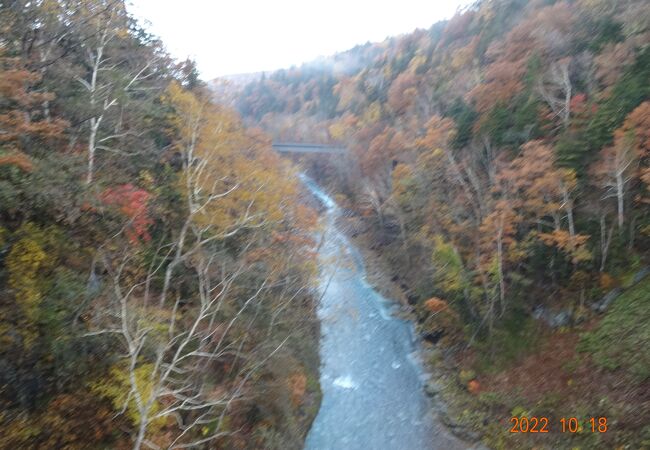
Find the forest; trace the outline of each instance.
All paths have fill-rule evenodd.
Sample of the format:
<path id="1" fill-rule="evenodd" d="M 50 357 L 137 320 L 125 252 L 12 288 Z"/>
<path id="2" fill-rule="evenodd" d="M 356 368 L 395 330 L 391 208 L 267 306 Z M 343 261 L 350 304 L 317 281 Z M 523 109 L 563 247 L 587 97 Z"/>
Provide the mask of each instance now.
<path id="1" fill-rule="evenodd" d="M 319 402 L 317 342 L 319 330 L 314 311 L 314 211 L 303 201 L 292 165 L 272 152 L 270 137 L 258 129 L 246 128 L 236 112 L 213 102 L 192 61 L 174 62 L 160 41 L 145 30 L 129 15 L 123 0 L 1 1 L 0 7 L 0 449 L 300 448 Z"/>
<path id="2" fill-rule="evenodd" d="M 346 210 L 345 227 L 402 291 L 404 307 L 417 323 L 418 332 L 434 349 L 429 365 L 439 369 L 444 385 L 432 394 L 447 404 L 446 422 L 469 438 L 481 440 L 491 448 L 645 448 L 650 445 L 650 251 L 650 6 L 643 0 L 480 0 L 449 19 L 415 32 L 360 46 L 311 64 L 259 75 L 251 81 L 215 80 L 212 84 L 219 99 L 238 108 L 247 124 L 261 126 L 279 141 L 325 143 L 349 149 L 345 157 L 296 157 L 320 183 L 329 187 Z M 576 416 L 585 430 L 590 417 L 607 417 L 610 426 L 606 433 L 560 433 L 516 435 L 508 432 L 510 417 L 550 416 L 552 420 Z"/>
<path id="3" fill-rule="evenodd" d="M 175 61 L 162 42 L 133 17 L 125 0 L 11 0 L 0 2 L 0 449 L 302 449 L 324 397 L 318 307 L 326 292 L 320 292 L 324 206 L 306 191 L 300 172 L 333 195 L 341 213 L 334 224 L 360 249 L 376 288 L 399 305 L 399 317 L 413 321 L 425 368 L 434 378 L 422 386 L 446 428 L 470 444 L 495 449 L 650 449 L 650 6 L 643 0 L 479 0 L 427 29 L 420 29 L 282 70 L 204 81 L 194 60 Z M 279 155 L 272 142 L 324 144 L 346 149 L 345 154 Z M 511 432 L 512 420 L 544 416 L 553 425 L 548 433 Z M 343 377 L 342 389 L 357 390 L 357 385 Z M 576 429 L 559 426 L 574 417 Z"/>

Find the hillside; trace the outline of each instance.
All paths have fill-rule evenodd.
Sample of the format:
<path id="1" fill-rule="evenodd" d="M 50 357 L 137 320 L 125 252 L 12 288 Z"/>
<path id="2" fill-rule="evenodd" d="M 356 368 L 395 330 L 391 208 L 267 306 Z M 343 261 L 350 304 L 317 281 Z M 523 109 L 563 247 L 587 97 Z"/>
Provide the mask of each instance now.
<path id="1" fill-rule="evenodd" d="M 647 2 L 592 0 L 559 1 L 483 0 L 448 20 L 424 30 L 346 51 L 340 59 L 356 62 L 343 72 L 331 65 L 303 66 L 275 72 L 229 92 L 247 124 L 259 126 L 278 140 L 332 143 L 350 149 L 345 158 L 302 157 L 300 163 L 321 182 L 337 192 L 348 213 L 347 223 L 356 239 L 387 268 L 387 275 L 402 291 L 420 333 L 433 346 L 431 364 L 447 375 L 440 395 L 448 402 L 448 421 L 467 435 L 478 437 L 494 448 L 641 448 L 650 445 L 649 362 L 642 358 L 636 365 L 632 355 L 649 344 L 648 325 L 619 310 L 628 298 L 647 299 L 647 284 L 638 284 L 650 262 L 650 9 Z M 511 416 L 549 416 L 554 426 L 550 434 L 508 433 Z M 590 417 L 608 417 L 608 432 L 560 433 L 559 418 L 576 416 L 585 425 Z"/>
<path id="2" fill-rule="evenodd" d="M 314 211 L 305 204 L 292 166 L 272 152 L 269 136 L 247 129 L 235 111 L 213 102 L 192 61 L 177 63 L 166 53 L 162 43 L 139 26 L 121 0 L 13 1 L 0 3 L 0 449 L 249 448 L 299 449 L 318 409 L 318 324 L 314 310 Z"/>

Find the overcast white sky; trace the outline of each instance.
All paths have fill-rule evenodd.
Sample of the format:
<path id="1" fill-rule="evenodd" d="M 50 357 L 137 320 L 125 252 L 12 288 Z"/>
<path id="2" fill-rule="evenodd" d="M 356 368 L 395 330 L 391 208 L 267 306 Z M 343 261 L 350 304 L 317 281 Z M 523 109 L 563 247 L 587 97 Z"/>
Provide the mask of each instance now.
<path id="1" fill-rule="evenodd" d="M 196 60 L 203 78 L 207 80 L 222 75 L 272 70 L 287 67 L 345 50 L 368 41 L 380 41 L 387 37 L 412 31 L 417 28 L 427 28 L 439 20 L 451 17 L 459 5 L 469 4 L 468 0 L 182 0 L 130 0 L 132 13 L 150 22 L 149 30 L 164 41 L 169 52 L 179 60 L 190 56 Z"/>

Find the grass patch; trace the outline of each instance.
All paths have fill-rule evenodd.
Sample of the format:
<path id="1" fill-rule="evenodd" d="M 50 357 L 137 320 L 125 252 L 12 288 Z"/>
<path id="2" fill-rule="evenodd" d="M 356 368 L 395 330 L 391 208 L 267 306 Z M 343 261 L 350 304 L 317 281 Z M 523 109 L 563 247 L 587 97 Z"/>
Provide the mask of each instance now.
<path id="1" fill-rule="evenodd" d="M 594 330 L 583 334 L 578 346 L 579 351 L 589 353 L 597 365 L 610 370 L 622 369 L 632 374 L 642 382 L 650 377 L 650 279 L 646 279 L 620 296 L 613 304 L 610 310 Z"/>
<path id="2" fill-rule="evenodd" d="M 500 327 L 495 328 L 491 339 L 475 344 L 480 356 L 478 368 L 480 372 L 487 373 L 493 373 L 499 371 L 508 367 L 512 364 L 519 358 L 532 352 L 539 342 L 537 330 L 534 321 L 522 310 L 513 310 L 503 321 Z"/>

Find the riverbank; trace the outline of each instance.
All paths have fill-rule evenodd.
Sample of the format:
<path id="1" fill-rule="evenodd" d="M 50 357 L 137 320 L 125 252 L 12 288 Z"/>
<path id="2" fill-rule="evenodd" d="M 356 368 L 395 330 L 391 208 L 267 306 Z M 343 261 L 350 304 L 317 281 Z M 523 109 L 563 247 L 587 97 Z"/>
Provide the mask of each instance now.
<path id="1" fill-rule="evenodd" d="M 323 237 L 318 248 L 323 293 L 318 312 L 322 330 L 321 343 L 321 367 L 320 378 L 323 395 L 321 406 L 305 444 L 306 449 L 338 448 L 355 449 L 376 448 L 401 450 L 406 448 L 438 450 L 467 449 L 469 445 L 456 437 L 432 414 L 430 400 L 422 389 L 423 372 L 410 324 L 391 315 L 392 303 L 368 282 L 362 256 L 347 234 L 342 231 L 343 225 L 338 218 L 343 211 L 335 205 L 334 201 L 314 183 L 305 178 L 305 184 L 323 204 Z M 378 272 L 372 265 L 369 271 L 374 274 Z"/>
<path id="2" fill-rule="evenodd" d="M 429 342 L 430 333 L 426 310 L 419 309 L 424 301 L 410 290 L 405 276 L 413 267 L 392 267 L 389 262 L 399 249 L 399 245 L 383 246 L 360 216 L 349 214 L 341 224 L 364 257 L 368 268 L 367 281 L 388 297 L 399 301 L 402 316 L 414 321 L 420 337 L 422 360 L 430 377 L 426 385 L 427 394 L 433 398 L 437 415 L 450 431 L 461 438 L 497 449 L 551 449 L 650 448 L 650 366 L 646 362 L 648 336 L 643 334 L 644 321 L 648 320 L 650 303 L 650 280 L 646 279 L 624 289 L 612 308 L 603 315 L 591 315 L 582 321 L 557 328 L 550 327 L 545 321 L 521 316 L 524 331 L 514 336 L 501 337 L 502 348 L 478 342 L 453 347 L 441 342 Z M 511 433 L 511 417 L 547 417 L 552 426 L 548 434 Z M 580 424 L 579 431 L 572 433 L 561 430 L 561 419 L 576 417 Z M 608 420 L 608 432 L 590 431 L 589 419 Z"/>
<path id="3" fill-rule="evenodd" d="M 462 392 L 463 388 L 457 381 L 457 371 L 450 365 L 446 364 L 442 349 L 422 337 L 417 315 L 413 306 L 409 304 L 408 291 L 397 282 L 397 275 L 391 275 L 392 270 L 378 251 L 374 250 L 370 230 L 356 215 L 349 215 L 345 217 L 340 217 L 338 221 L 339 229 L 345 232 L 355 245 L 363 257 L 366 269 L 366 280 L 375 289 L 385 297 L 395 301 L 400 305 L 396 315 L 413 323 L 418 337 L 418 351 L 424 371 L 424 390 L 431 399 L 432 408 L 434 413 L 452 434 L 478 448 L 482 448 L 480 441 L 481 435 L 464 424 L 457 418 L 470 404 L 472 395 L 467 392 Z"/>

